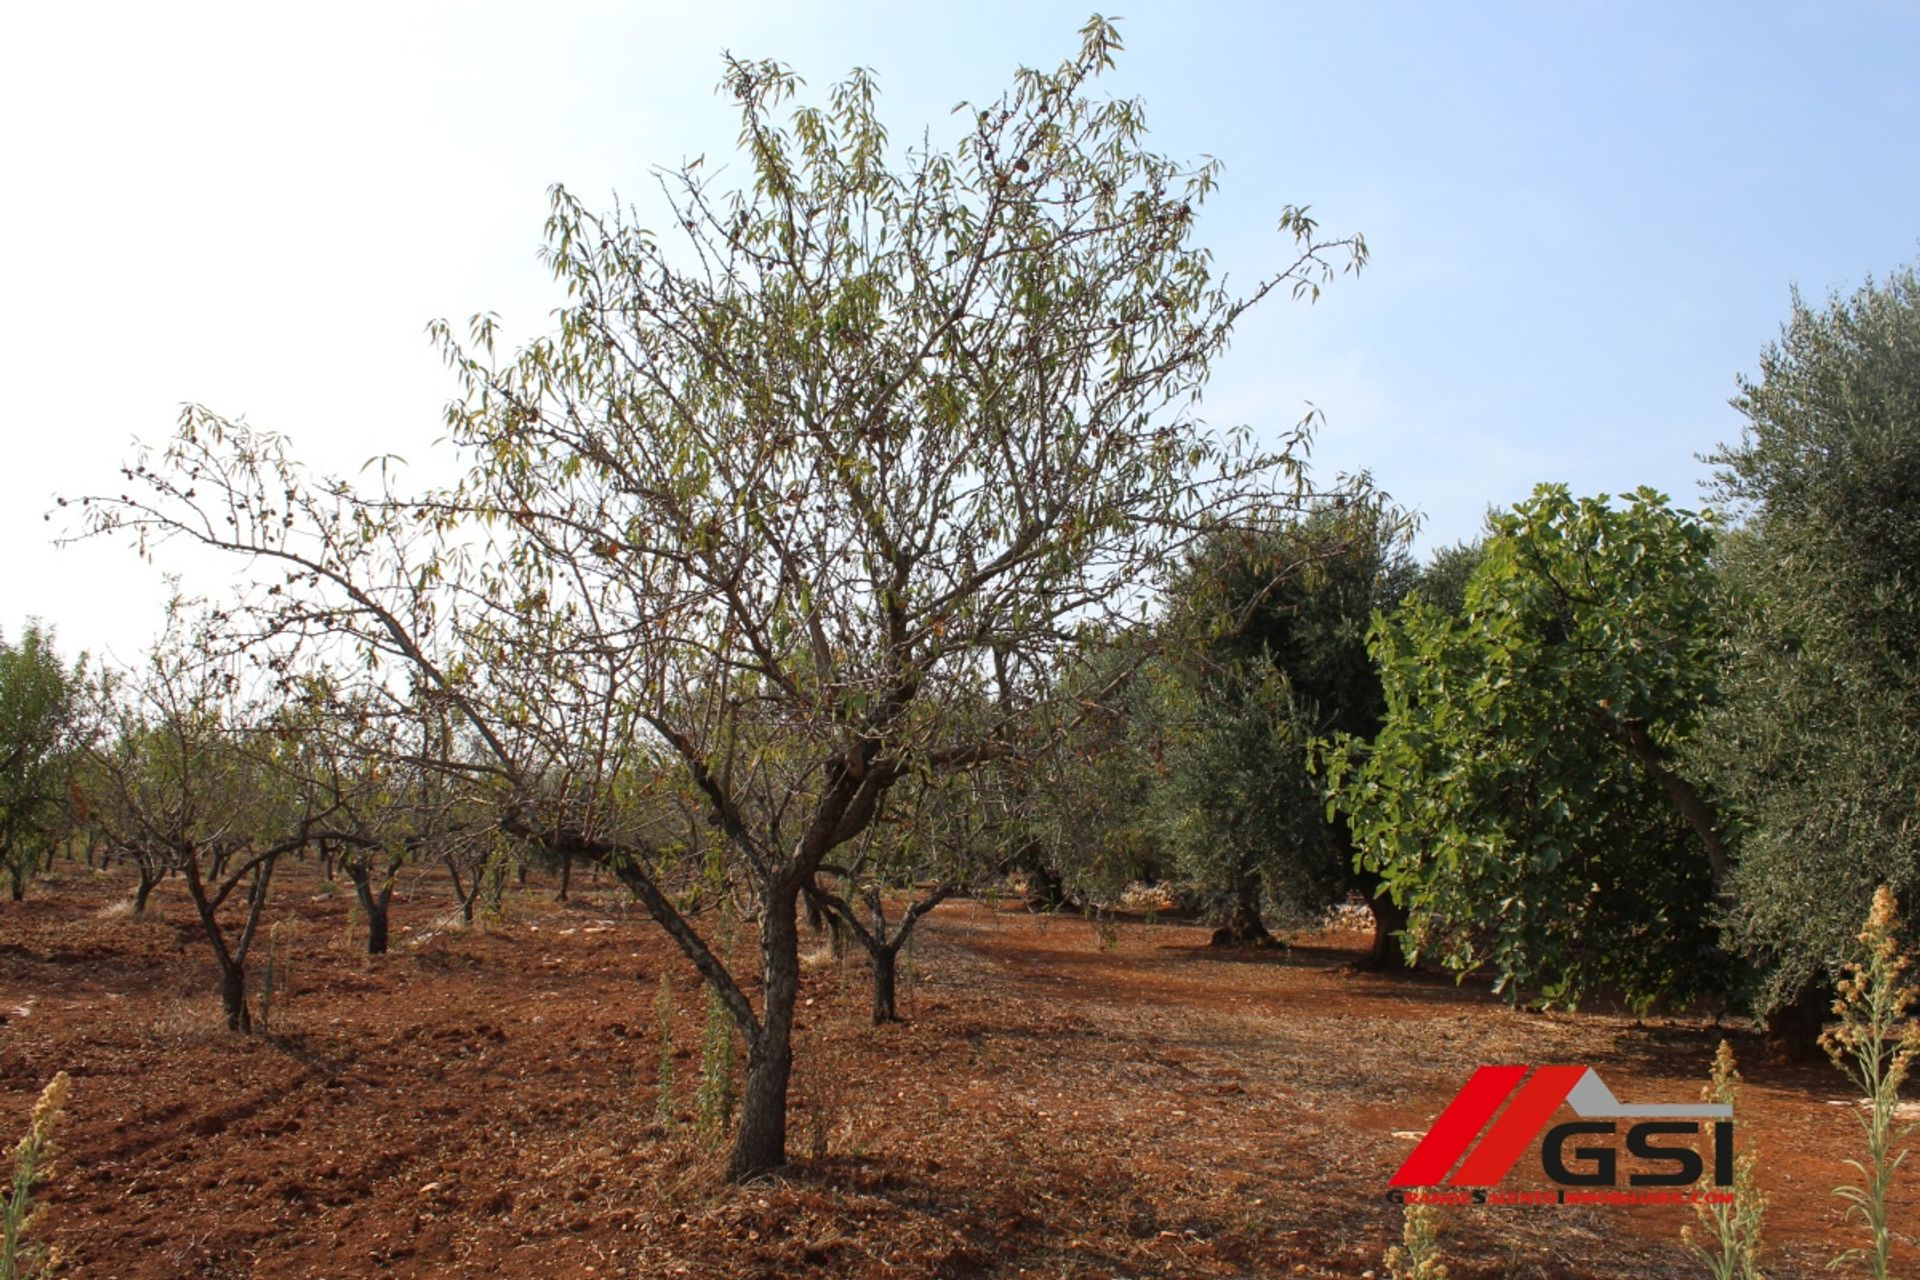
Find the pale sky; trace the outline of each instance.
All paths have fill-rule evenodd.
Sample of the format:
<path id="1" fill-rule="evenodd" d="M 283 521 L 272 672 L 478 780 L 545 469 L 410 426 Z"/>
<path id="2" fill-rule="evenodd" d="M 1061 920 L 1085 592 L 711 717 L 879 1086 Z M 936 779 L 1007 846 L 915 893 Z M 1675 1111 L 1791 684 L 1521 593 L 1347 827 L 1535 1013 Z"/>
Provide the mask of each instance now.
<path id="1" fill-rule="evenodd" d="M 1074 50 L 1090 1 L 991 5 L 642 3 L 222 5 L 6 5 L 0 15 L 0 431 L 0 629 L 36 614 L 57 626 L 62 646 L 133 657 L 157 627 L 164 592 L 156 573 L 118 545 L 52 549 L 51 495 L 113 489 L 131 438 L 163 439 L 186 400 L 290 434 L 308 460 L 336 471 L 389 451 L 430 467 L 450 380 L 423 336 L 428 320 L 497 310 L 514 337 L 540 333 L 558 297 L 536 260 L 549 185 L 560 180 L 602 208 L 616 191 L 649 207 L 651 166 L 729 155 L 736 122 L 715 92 L 721 50 L 788 61 L 819 91 L 856 64 L 877 70 L 892 133 L 950 138 L 955 103 L 997 96 L 1018 64 L 1051 65 Z M 1286 202 L 1310 204 L 1326 231 L 1365 233 L 1374 264 L 1311 307 L 1276 300 L 1252 318 L 1219 368 L 1205 414 L 1219 425 L 1284 430 L 1313 402 L 1327 414 L 1316 471 L 1370 469 L 1383 489 L 1426 514 L 1425 547 L 1471 535 L 1488 503 L 1509 504 L 1546 479 L 1592 494 L 1652 484 L 1695 506 L 1703 452 L 1740 429 L 1726 401 L 1786 314 L 1791 283 L 1816 299 L 1920 256 L 1920 8 L 1911 3 L 1129 4 L 1121 28 L 1129 48 L 1105 88 L 1143 99 L 1159 150 L 1225 161 L 1224 190 L 1202 215 L 1198 237 L 1243 281 L 1287 259 L 1273 222 Z"/>

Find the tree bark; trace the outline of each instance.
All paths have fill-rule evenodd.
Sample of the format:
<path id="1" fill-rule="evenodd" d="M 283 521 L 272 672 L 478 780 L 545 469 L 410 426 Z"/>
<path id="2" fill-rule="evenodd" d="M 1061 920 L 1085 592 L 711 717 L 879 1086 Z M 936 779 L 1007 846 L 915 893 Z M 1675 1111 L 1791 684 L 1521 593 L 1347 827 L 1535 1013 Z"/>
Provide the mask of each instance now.
<path id="1" fill-rule="evenodd" d="M 1218 946 L 1250 945 L 1257 946 L 1273 945 L 1274 939 L 1261 920 L 1259 908 L 1259 888 L 1257 879 L 1250 878 L 1243 879 L 1236 892 L 1233 906 L 1225 924 L 1214 932 L 1209 945 Z"/>
<path id="2" fill-rule="evenodd" d="M 1724 894 L 1733 861 L 1716 827 L 1711 809 L 1690 782 L 1673 771 L 1660 747 L 1653 739 L 1644 720 L 1618 717 L 1604 707 L 1593 707 L 1592 714 L 1644 769 L 1676 811 L 1696 833 L 1706 852 L 1715 892 Z"/>
<path id="3" fill-rule="evenodd" d="M 787 1102 L 792 1062 L 791 1033 L 799 983 L 797 908 L 798 880 L 775 886 L 767 896 L 760 937 L 764 987 L 759 1032 L 750 1040 L 746 1084 L 728 1174 L 730 1180 L 741 1181 L 786 1165 Z"/>
<path id="4" fill-rule="evenodd" d="M 871 959 L 873 980 L 873 1019 L 875 1026 L 897 1021 L 897 957 L 921 917 L 930 912 L 953 892 L 953 885 L 942 882 L 925 898 L 910 906 L 896 930 L 889 931 L 882 900 L 876 888 L 868 894 L 873 917 L 873 928 L 862 925 L 854 909 L 845 899 L 814 884 L 805 892 L 810 911 L 819 911 L 832 931 L 837 953 L 848 933 L 858 938 Z"/>
<path id="5" fill-rule="evenodd" d="M 139 878 L 132 904 L 132 914 L 136 919 L 144 916 L 151 892 L 158 883 L 161 877 L 157 875 L 150 875 L 144 866 L 139 870 Z"/>
<path id="6" fill-rule="evenodd" d="M 1831 1006 L 1832 996 L 1823 982 L 1815 981 L 1805 987 L 1792 999 L 1768 1011 L 1763 1020 L 1763 1030 L 1767 1050 L 1779 1059 L 1795 1063 L 1807 1063 L 1821 1060 L 1824 1056 L 1819 1044 L 1819 1035 L 1832 1014 Z"/>
<path id="7" fill-rule="evenodd" d="M 461 906 L 464 925 L 471 926 L 474 922 L 475 902 L 483 886 L 484 870 L 476 867 L 470 887 L 463 884 L 457 860 L 450 852 L 443 858 L 448 868 L 456 896 Z"/>
<path id="8" fill-rule="evenodd" d="M 252 1024 L 246 998 L 244 966 L 239 963 L 222 959 L 221 964 L 221 992 L 227 1027 L 230 1031 L 250 1032 Z"/>
<path id="9" fill-rule="evenodd" d="M 1370 966 L 1381 968 L 1405 967 L 1404 953 L 1396 935 L 1405 929 L 1409 920 L 1409 910 L 1404 906 L 1394 903 L 1389 895 L 1382 893 L 1368 900 L 1374 921 L 1374 928 L 1369 957 Z"/>
<path id="10" fill-rule="evenodd" d="M 1037 861 L 1030 872 L 1030 886 L 1028 896 L 1029 910 L 1052 911 L 1069 907 L 1070 901 L 1061 874 L 1053 868 Z"/>
<path id="11" fill-rule="evenodd" d="M 899 943 L 880 946 L 871 951 L 873 970 L 873 1021 L 876 1026 L 899 1021 L 896 1006 L 896 980 Z"/>
<path id="12" fill-rule="evenodd" d="M 377 892 L 372 888 L 370 868 L 350 856 L 342 861 L 355 888 L 356 897 L 367 923 L 367 955 L 383 955 L 388 951 L 390 932 L 390 909 L 394 870 L 390 868 L 381 887 Z"/>

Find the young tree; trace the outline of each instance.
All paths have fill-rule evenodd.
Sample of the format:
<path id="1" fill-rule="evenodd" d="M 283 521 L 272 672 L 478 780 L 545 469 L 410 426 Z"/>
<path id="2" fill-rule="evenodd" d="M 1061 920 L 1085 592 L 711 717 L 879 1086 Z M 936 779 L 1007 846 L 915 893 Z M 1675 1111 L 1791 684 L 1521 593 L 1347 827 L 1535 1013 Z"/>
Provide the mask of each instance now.
<path id="1" fill-rule="evenodd" d="M 75 727 L 74 691 L 80 668 L 65 669 L 54 650 L 52 632 L 30 620 L 17 643 L 10 643 L 0 635 L 0 861 L 7 869 L 12 900 L 22 900 L 26 885 L 68 827 L 70 768 Z"/>
<path id="2" fill-rule="evenodd" d="M 471 845 L 493 846 L 493 813 L 475 810 L 449 781 L 449 755 L 457 737 L 447 713 L 417 699 L 340 700 L 326 681 L 314 681 L 282 715 L 297 747 L 287 765 L 309 808 L 327 816 L 310 830 L 311 842 L 347 874 L 366 925 L 367 954 L 383 955 L 389 948 L 392 894 L 404 866 L 438 855 L 447 863 L 469 924 L 481 877 L 476 867 L 465 884 L 461 875 L 472 859 L 461 856 Z"/>
<path id="3" fill-rule="evenodd" d="M 1920 824 L 1914 821 L 1914 797 L 1920 790 L 1920 505 L 1920 279 L 1908 268 L 1817 309 L 1794 296 L 1791 317 L 1733 403 L 1748 419 L 1740 441 L 1716 451 L 1716 494 L 1744 518 L 1718 557 L 1729 600 L 1721 702 L 1708 713 L 1693 754 L 1729 812 L 1739 842 L 1731 936 L 1764 970 L 1759 1004 L 1773 1013 L 1784 1042 L 1804 1051 L 1812 1046 L 1841 966 L 1852 954 L 1855 929 L 1881 883 L 1909 901 L 1920 891 Z"/>
<path id="4" fill-rule="evenodd" d="M 326 627 L 411 668 L 464 716 L 486 758 L 467 773 L 502 797 L 505 830 L 551 851 L 611 864 L 717 992 L 747 1045 L 746 1083 L 730 1171 L 743 1178 L 783 1164 L 798 962 L 796 903 L 834 850 L 859 837 L 902 778 L 966 770 L 1010 752 L 1053 685 L 1049 670 L 1099 620 L 1133 615 L 1160 574 L 1195 534 L 1287 500 L 1295 483 L 1290 461 L 1204 427 L 1190 407 L 1240 315 L 1276 289 L 1315 293 L 1336 251 L 1360 262 L 1358 240 L 1321 243 L 1302 210 L 1282 214 L 1299 256 L 1240 297 L 1227 293 L 1191 236 L 1215 166 L 1184 167 L 1146 150 L 1139 104 L 1093 99 L 1088 86 L 1120 47 L 1113 27 L 1095 19 L 1079 54 L 1052 72 L 1022 71 L 1008 95 L 962 113 L 966 134 L 953 149 L 890 149 L 865 72 L 778 121 L 799 81 L 782 65 L 729 61 L 725 87 L 739 106 L 751 185 L 722 194 L 696 164 L 662 179 L 680 249 L 619 214 L 601 218 L 556 187 L 548 257 L 567 294 L 557 333 L 502 359 L 490 320 L 476 321 L 470 347 L 440 334 L 468 393 L 448 421 L 475 468 L 458 493 L 381 501 L 305 481 L 268 437 L 196 410 L 163 465 L 130 467 L 141 498 L 93 503 L 93 528 L 188 535 L 288 565 L 287 602 L 255 598 L 270 627 Z M 718 952 L 659 886 L 677 855 L 628 818 L 612 787 L 671 767 L 700 798 L 754 904 L 761 956 L 758 1007 Z M 420 559 L 422 530 L 443 534 L 448 556 Z"/>
<path id="5" fill-rule="evenodd" d="M 1719 984 L 1713 903 L 1730 870 L 1725 844 L 1701 793 L 1682 772 L 1676 754 L 1692 736 L 1713 691 L 1716 632 L 1709 565 L 1713 526 L 1643 488 L 1618 507 L 1546 485 L 1495 524 L 1459 616 L 1446 615 L 1417 593 L 1372 633 L 1387 700 L 1386 722 L 1371 745 L 1346 737 L 1328 761 L 1335 803 L 1347 816 L 1363 862 L 1411 912 L 1409 950 L 1437 950 L 1453 968 L 1490 967 L 1515 997 L 1524 986 L 1563 1003 L 1605 984 L 1642 1000 Z"/>
<path id="6" fill-rule="evenodd" d="M 103 732 L 90 755 L 101 786 L 96 809 L 114 844 L 181 876 L 219 970 L 223 1011 L 230 1031 L 252 1030 L 245 967 L 267 903 L 277 859 L 305 845 L 317 813 L 303 801 L 286 768 L 290 744 L 248 693 L 243 669 L 200 635 L 182 635 L 177 612 L 168 631 L 139 673 L 128 679 L 102 672 L 92 690 Z M 246 909 L 237 927 L 222 911 L 237 892 Z"/>
<path id="7" fill-rule="evenodd" d="M 879 812 L 841 863 L 823 863 L 814 882 L 804 890 L 810 901 L 830 914 L 833 925 L 857 941 L 869 957 L 873 986 L 872 1018 L 876 1026 L 897 1021 L 897 960 L 920 920 L 973 878 L 1003 869 L 991 851 L 989 779 L 980 771 L 952 777 L 943 776 L 895 786 L 896 808 L 905 810 L 889 821 Z M 909 893 L 911 899 L 896 921 L 889 921 L 884 896 L 891 890 Z"/>

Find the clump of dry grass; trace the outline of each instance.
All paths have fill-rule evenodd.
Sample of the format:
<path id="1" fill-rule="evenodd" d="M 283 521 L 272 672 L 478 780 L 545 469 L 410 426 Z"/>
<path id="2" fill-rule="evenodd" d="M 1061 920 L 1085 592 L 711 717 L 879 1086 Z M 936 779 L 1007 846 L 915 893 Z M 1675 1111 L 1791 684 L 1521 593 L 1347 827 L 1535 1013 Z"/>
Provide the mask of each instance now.
<path id="1" fill-rule="evenodd" d="M 33 1192 L 53 1174 L 54 1135 L 62 1118 L 71 1088 L 70 1077 L 64 1071 L 56 1074 L 41 1093 L 31 1116 L 28 1132 L 13 1149 L 13 1172 L 11 1190 L 0 1204 L 0 1280 L 19 1280 L 52 1275 L 60 1263 L 56 1249 L 44 1249 L 26 1242 L 26 1236 L 41 1212 L 33 1202 Z"/>

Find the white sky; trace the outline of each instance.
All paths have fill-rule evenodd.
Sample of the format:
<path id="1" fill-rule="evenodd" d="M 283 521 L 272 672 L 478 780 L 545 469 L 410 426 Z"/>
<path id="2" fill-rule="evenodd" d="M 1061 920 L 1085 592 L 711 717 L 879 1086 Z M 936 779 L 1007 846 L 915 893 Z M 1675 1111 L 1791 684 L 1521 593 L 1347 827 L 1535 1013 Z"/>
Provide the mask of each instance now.
<path id="1" fill-rule="evenodd" d="M 956 101 L 997 95 L 1018 63 L 1052 63 L 1073 50 L 1087 3 L 974 6 L 605 3 L 221 5 L 6 5 L 0 20 L 0 621 L 9 635 L 31 614 L 55 624 L 65 648 L 133 654 L 156 629 L 164 586 L 121 546 L 50 547 L 51 495 L 113 489 L 131 438 L 163 439 L 186 400 L 290 434 L 315 465 L 344 470 L 388 450 L 429 465 L 450 381 L 423 337 L 429 319 L 498 310 L 515 336 L 539 332 L 556 297 L 536 260 L 549 183 L 562 180 L 593 203 L 650 196 L 649 167 L 729 151 L 735 123 L 715 93 L 721 49 L 791 61 L 817 90 L 857 63 L 877 69 L 895 137 L 944 126 Z M 1283 202 L 1311 203 L 1327 230 L 1366 232 L 1376 263 L 1311 309 L 1276 301 L 1242 332 L 1207 401 L 1214 421 L 1284 429 L 1313 400 L 1330 419 L 1315 458 L 1324 471 L 1368 467 L 1392 494 L 1428 513 L 1427 545 L 1470 535 L 1488 502 L 1509 503 L 1549 478 L 1591 493 L 1650 483 L 1697 503 L 1695 453 L 1738 433 L 1726 399 L 1784 316 L 1791 281 L 1817 296 L 1914 259 L 1919 232 L 1920 10 L 1907 3 L 1129 6 L 1116 92 L 1143 97 L 1161 149 L 1226 161 L 1226 192 L 1202 217 L 1200 236 L 1243 279 L 1284 259 L 1271 224 Z"/>

